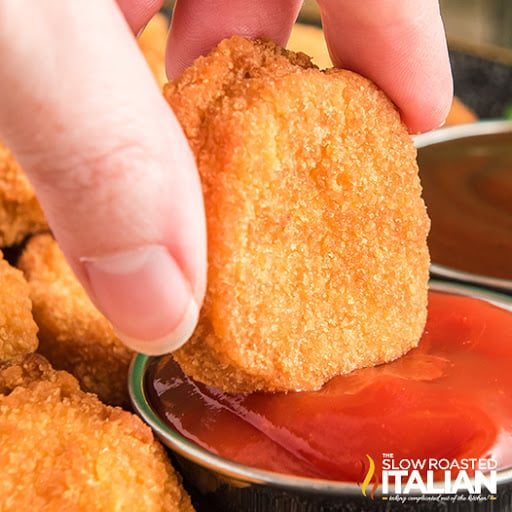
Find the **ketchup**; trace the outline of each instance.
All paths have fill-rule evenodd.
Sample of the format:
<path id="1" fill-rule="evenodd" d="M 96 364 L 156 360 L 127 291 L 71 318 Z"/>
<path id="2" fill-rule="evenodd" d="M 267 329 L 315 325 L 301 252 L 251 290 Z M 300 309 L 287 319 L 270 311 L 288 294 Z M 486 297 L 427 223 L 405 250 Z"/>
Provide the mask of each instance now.
<path id="1" fill-rule="evenodd" d="M 501 469 L 512 464 L 512 313 L 476 299 L 430 291 L 427 324 L 419 346 L 394 362 L 335 377 L 316 392 L 263 393 L 259 392 L 247 395 L 231 395 L 194 381 L 184 374 L 170 356 L 162 357 L 147 374 L 146 388 L 153 407 L 169 426 L 190 440 L 212 452 L 237 462 L 281 473 L 341 481 L 360 482 L 364 473 L 364 462 L 370 453 L 378 462 L 384 453 L 393 453 L 395 458 L 463 459 L 492 457 Z"/>

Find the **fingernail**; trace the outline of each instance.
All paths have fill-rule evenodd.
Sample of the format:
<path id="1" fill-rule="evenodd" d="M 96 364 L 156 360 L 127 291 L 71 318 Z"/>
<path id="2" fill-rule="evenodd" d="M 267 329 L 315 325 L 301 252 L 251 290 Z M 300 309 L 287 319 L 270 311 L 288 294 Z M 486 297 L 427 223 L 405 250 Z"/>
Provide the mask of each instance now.
<path id="1" fill-rule="evenodd" d="M 199 310 L 195 300 L 191 299 L 180 323 L 176 326 L 172 332 L 160 338 L 151 340 L 150 342 L 135 338 L 120 331 L 114 325 L 114 330 L 116 334 L 126 346 L 137 352 L 144 353 L 150 355 L 162 355 L 173 351 L 179 348 L 189 339 L 193 332 L 197 322 Z"/>
<path id="2" fill-rule="evenodd" d="M 99 257 L 81 259 L 88 277 L 93 299 L 97 306 L 110 321 L 119 338 L 130 348 L 136 351 L 152 355 L 158 355 L 175 350 L 184 344 L 192 334 L 197 322 L 199 310 L 191 291 L 191 287 L 171 254 L 163 245 L 148 245 L 131 250 Z"/>

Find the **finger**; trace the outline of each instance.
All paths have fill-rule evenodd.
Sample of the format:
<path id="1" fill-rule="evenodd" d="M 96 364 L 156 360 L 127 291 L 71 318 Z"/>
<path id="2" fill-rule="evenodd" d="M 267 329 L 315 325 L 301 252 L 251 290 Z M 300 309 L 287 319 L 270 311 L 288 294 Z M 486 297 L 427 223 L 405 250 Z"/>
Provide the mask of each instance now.
<path id="1" fill-rule="evenodd" d="M 369 0 L 362 2 L 347 0 L 320 0 L 323 27 L 334 64 L 357 72 L 371 79 L 383 89 L 399 108 L 403 119 L 413 134 L 438 127 L 446 117 L 452 100 L 452 81 L 445 35 L 437 1 L 431 0 Z"/>
<path id="2" fill-rule="evenodd" d="M 288 39 L 293 24 L 297 17 L 301 4 L 301 0 L 237 0 L 227 1 L 179 0 L 176 4 L 174 9 L 167 49 L 167 73 L 170 78 L 174 78 L 183 72 L 193 61 L 197 57 L 206 53 L 223 39 L 235 34 L 248 37 L 264 37 L 269 38 L 284 46 Z"/>
<path id="3" fill-rule="evenodd" d="M 138 34 L 145 26 L 149 21 L 159 10 L 162 7 L 164 0 L 116 0 L 128 23 L 134 34 Z"/>
<path id="4" fill-rule="evenodd" d="M 179 346 L 194 328 L 205 287 L 206 259 L 204 216 L 200 186 L 193 158 L 179 125 L 160 93 L 115 2 L 106 0 L 91 0 L 86 4 L 72 0 L 50 0 L 39 2 L 13 0 L 0 3 L 0 81 L 2 88 L 0 111 L 0 135 L 15 154 L 35 188 L 48 220 L 71 266 L 96 304 L 110 320 L 122 339 L 135 349 L 147 353 L 165 352 Z M 23 25 L 23 38 L 17 36 Z"/>

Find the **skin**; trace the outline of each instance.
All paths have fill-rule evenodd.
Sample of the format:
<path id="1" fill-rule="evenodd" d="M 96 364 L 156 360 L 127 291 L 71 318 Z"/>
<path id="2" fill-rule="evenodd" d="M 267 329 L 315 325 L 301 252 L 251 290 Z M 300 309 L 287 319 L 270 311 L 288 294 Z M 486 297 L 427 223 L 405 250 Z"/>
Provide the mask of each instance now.
<path id="1" fill-rule="evenodd" d="M 72 0 L 0 0 L 0 136 L 13 152 L 32 183 L 54 233 L 68 261 L 96 305 L 107 316 L 120 336 L 131 348 L 148 353 L 169 352 L 184 343 L 195 326 L 206 283 L 206 244 L 204 214 L 200 186 L 194 160 L 177 120 L 162 97 L 133 39 L 160 7 L 163 0 L 89 0 L 86 4 Z M 373 79 L 396 103 L 411 133 L 427 131 L 441 125 L 447 115 L 453 91 L 445 37 L 436 0 L 395 0 L 391 10 L 389 0 L 323 0 L 319 2 L 326 38 L 333 61 Z M 234 32 L 251 37 L 268 36 L 284 46 L 302 3 L 295 0 L 229 0 L 177 0 L 167 46 L 167 71 L 170 78 L 178 76 L 194 59 Z"/>

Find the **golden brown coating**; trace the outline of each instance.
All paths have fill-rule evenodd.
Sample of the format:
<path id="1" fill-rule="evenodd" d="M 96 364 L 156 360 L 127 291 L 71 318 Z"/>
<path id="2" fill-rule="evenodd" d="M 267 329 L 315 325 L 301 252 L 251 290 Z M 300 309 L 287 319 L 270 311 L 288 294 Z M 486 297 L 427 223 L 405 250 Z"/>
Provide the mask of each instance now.
<path id="1" fill-rule="evenodd" d="M 161 445 L 155 441 L 150 429 L 136 416 L 128 412 L 102 404 L 95 396 L 81 391 L 76 380 L 66 372 L 53 370 L 44 357 L 38 354 L 31 354 L 20 360 L 0 363 L 0 465 L 2 472 L 0 483 L 0 508 L 3 512 L 37 510 L 49 512 L 74 511 L 97 511 L 191 512 L 193 508 Z"/>
<path id="2" fill-rule="evenodd" d="M 168 26 L 168 20 L 165 15 L 161 13 L 157 13 L 148 23 L 138 38 L 138 45 L 148 64 L 153 74 L 158 85 L 161 87 L 165 84 L 167 80 L 165 68 L 165 54 Z"/>
<path id="3" fill-rule="evenodd" d="M 289 40 L 286 48 L 295 52 L 303 52 L 310 56 L 313 63 L 321 69 L 332 67 L 332 63 L 324 36 L 322 28 L 316 26 L 298 23 L 295 23 L 292 29 Z"/>
<path id="4" fill-rule="evenodd" d="M 57 369 L 66 370 L 75 376 L 84 390 L 96 393 L 103 402 L 112 405 L 128 405 L 127 377 L 129 365 L 133 354 L 116 336 L 109 322 L 94 306 L 71 270 L 56 242 L 50 234 L 39 234 L 30 239 L 20 258 L 18 265 L 24 272 L 29 285 L 34 318 L 39 327 L 39 350 L 51 363 Z"/>
<path id="5" fill-rule="evenodd" d="M 21 243 L 28 235 L 48 228 L 47 224 L 33 189 L 20 167 L 8 149 L 0 141 L 0 247 L 6 247 Z"/>
<path id="6" fill-rule="evenodd" d="M 18 269 L 14 268 L 5 260 L 0 251 L 0 360 L 35 351 L 38 345 L 37 332 L 37 326 L 32 316 L 28 285 L 22 273 Z"/>
<path id="7" fill-rule="evenodd" d="M 478 120 L 476 113 L 461 101 L 458 97 L 454 96 L 451 107 L 445 122 L 445 126 L 448 126 L 473 122 Z"/>
<path id="8" fill-rule="evenodd" d="M 196 332 L 174 357 L 190 376 L 228 391 L 314 389 L 336 374 L 395 359 L 417 344 L 425 323 L 429 258 L 426 241 L 429 222 L 422 198 L 413 144 L 394 106 L 373 83 L 347 70 L 318 71 L 305 55 L 288 52 L 269 42 L 232 37 L 202 58 L 163 91 L 180 120 L 195 154 L 203 186 L 208 232 L 208 289 Z"/>

